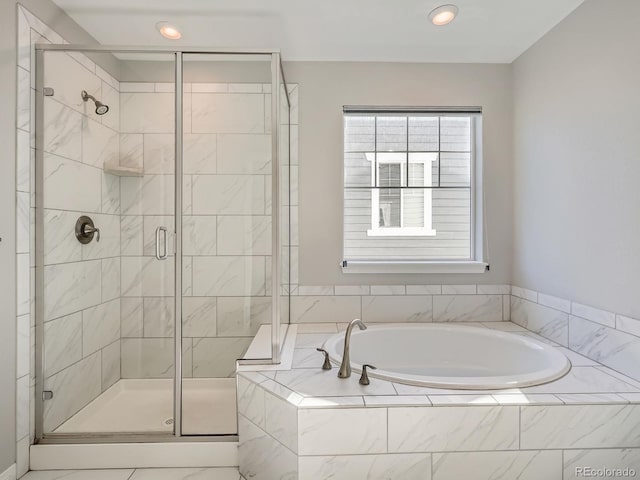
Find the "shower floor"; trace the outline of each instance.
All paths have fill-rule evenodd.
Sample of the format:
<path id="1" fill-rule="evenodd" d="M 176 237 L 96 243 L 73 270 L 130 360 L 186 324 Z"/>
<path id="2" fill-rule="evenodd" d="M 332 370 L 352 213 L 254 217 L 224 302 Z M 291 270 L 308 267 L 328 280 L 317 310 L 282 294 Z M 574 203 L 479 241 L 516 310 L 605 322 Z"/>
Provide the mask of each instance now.
<path id="1" fill-rule="evenodd" d="M 171 432 L 173 428 L 173 379 L 121 379 L 85 407 L 56 429 L 55 433 L 126 433 Z M 236 378 L 183 379 L 183 434 L 203 435 L 232 434 L 237 433 L 236 396 Z"/>

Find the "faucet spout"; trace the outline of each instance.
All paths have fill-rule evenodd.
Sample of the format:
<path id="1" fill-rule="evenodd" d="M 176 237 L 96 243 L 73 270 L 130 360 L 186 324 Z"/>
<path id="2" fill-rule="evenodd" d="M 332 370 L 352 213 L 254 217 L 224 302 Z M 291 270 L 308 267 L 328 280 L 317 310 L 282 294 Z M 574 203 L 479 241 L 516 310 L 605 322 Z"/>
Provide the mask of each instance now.
<path id="1" fill-rule="evenodd" d="M 350 353 L 350 343 L 351 333 L 354 326 L 357 325 L 360 330 L 366 330 L 367 326 L 359 319 L 353 319 L 349 324 L 346 331 L 344 345 L 344 349 L 342 361 L 338 374 L 338 378 L 348 378 L 351 376 Z"/>

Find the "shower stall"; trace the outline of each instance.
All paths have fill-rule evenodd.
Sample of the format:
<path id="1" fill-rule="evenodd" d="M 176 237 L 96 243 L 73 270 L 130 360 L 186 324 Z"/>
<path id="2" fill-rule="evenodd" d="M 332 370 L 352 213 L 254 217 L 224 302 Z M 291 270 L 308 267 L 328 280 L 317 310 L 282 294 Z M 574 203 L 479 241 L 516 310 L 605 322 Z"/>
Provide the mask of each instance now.
<path id="1" fill-rule="evenodd" d="M 152 441 L 199 436 L 232 438 L 237 435 L 235 370 L 238 361 L 250 363 L 278 363 L 289 320 L 290 236 L 290 99 L 278 51 L 218 51 L 39 44 L 36 48 L 35 219 L 35 271 L 36 375 L 35 408 L 36 442 Z"/>

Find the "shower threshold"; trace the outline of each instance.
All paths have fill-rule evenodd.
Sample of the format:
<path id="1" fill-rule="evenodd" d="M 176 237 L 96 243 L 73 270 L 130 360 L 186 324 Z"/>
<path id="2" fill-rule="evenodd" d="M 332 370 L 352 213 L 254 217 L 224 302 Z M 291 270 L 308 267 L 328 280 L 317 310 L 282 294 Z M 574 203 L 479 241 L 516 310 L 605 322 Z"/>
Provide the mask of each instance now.
<path id="1" fill-rule="evenodd" d="M 56 429 L 54 433 L 152 433 L 173 431 L 173 379 L 121 379 Z M 183 435 L 210 435 L 233 434 L 237 433 L 236 392 L 236 378 L 188 378 L 183 380 Z"/>

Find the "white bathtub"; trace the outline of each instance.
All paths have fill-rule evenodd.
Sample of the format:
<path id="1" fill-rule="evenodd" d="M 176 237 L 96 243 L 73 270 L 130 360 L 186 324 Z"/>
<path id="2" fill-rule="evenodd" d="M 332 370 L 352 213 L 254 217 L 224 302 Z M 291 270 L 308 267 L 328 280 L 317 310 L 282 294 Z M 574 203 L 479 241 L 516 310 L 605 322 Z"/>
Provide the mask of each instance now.
<path id="1" fill-rule="evenodd" d="M 373 364 L 378 370 L 369 370 L 369 376 L 410 385 L 455 389 L 500 389 L 525 387 L 549 382 L 562 376 L 570 370 L 571 365 L 568 359 L 556 348 L 526 336 L 480 327 L 432 324 L 395 324 L 391 325 L 369 325 L 367 330 L 361 331 L 356 328 L 352 331 L 350 353 L 352 367 L 355 372 L 361 372 L 362 364 Z M 324 345 L 334 363 L 340 364 L 343 352 L 344 332 L 329 338 Z"/>

